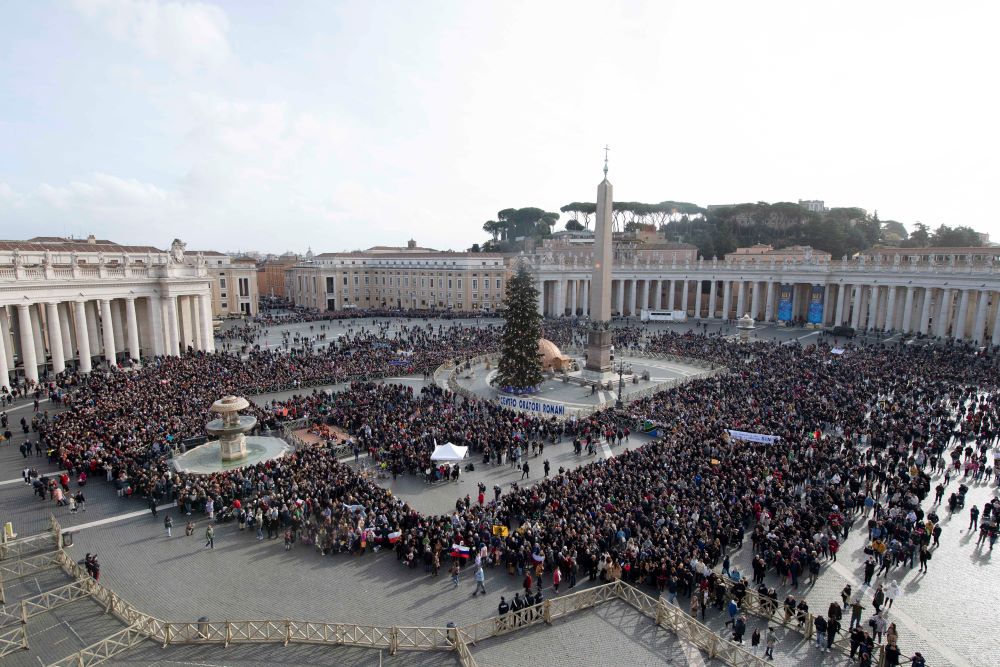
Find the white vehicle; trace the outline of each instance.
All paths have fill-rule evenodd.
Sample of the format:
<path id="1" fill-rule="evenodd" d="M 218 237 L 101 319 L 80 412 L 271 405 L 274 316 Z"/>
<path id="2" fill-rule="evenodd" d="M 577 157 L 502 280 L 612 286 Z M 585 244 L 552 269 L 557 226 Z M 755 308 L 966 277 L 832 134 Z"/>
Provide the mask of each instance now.
<path id="1" fill-rule="evenodd" d="M 640 315 L 642 321 L 667 321 L 684 322 L 688 319 L 685 311 L 675 310 L 658 310 L 642 309 Z"/>

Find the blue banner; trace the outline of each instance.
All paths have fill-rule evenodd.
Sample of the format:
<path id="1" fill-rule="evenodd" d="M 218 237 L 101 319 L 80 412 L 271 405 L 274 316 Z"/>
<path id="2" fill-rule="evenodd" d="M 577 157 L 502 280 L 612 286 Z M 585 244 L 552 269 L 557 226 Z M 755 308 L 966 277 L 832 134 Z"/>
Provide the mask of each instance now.
<path id="1" fill-rule="evenodd" d="M 808 312 L 808 322 L 811 324 L 820 324 L 823 322 L 824 300 L 824 287 L 813 284 L 811 291 Z"/>
<path id="2" fill-rule="evenodd" d="M 791 284 L 783 284 L 780 286 L 778 312 L 777 317 L 778 321 L 790 321 L 792 318 L 792 310 L 793 288 Z"/>

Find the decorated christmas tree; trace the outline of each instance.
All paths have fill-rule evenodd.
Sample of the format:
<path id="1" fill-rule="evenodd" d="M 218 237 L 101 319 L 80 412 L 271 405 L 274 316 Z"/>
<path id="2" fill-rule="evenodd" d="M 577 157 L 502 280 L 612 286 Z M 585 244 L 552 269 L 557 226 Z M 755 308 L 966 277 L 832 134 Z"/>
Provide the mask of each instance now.
<path id="1" fill-rule="evenodd" d="M 522 266 L 508 283 L 505 301 L 505 322 L 501 343 L 501 352 L 497 378 L 498 386 L 505 391 L 516 393 L 525 393 L 535 390 L 543 381 L 538 345 L 541 334 L 540 324 L 542 316 L 538 313 L 537 306 L 538 292 L 526 270 Z"/>

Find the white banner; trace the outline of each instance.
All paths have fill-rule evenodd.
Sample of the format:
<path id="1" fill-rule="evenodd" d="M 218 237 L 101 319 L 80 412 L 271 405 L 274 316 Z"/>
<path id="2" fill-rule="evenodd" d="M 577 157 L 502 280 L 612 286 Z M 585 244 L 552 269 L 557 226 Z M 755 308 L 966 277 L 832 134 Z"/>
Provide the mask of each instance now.
<path id="1" fill-rule="evenodd" d="M 781 439 L 780 436 L 740 431 L 727 429 L 727 433 L 734 439 L 771 444 Z"/>

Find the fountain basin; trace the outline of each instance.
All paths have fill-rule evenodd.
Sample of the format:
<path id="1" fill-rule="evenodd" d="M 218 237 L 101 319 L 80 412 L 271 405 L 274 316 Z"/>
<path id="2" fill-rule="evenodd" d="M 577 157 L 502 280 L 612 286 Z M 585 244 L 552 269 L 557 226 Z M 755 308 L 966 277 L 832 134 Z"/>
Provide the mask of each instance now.
<path id="1" fill-rule="evenodd" d="M 236 435 L 243 433 L 252 429 L 257 423 L 257 418 L 250 415 L 238 415 L 235 422 L 228 422 L 224 419 L 220 418 L 209 421 L 206 425 L 206 432 L 211 435 L 219 436 Z"/>
<path id="2" fill-rule="evenodd" d="M 275 437 L 259 436 L 245 436 L 246 455 L 237 459 L 222 461 L 222 444 L 218 440 L 209 442 L 172 459 L 172 464 L 178 472 L 200 475 L 205 475 L 232 470 L 283 457 L 293 449 L 284 440 Z"/>

